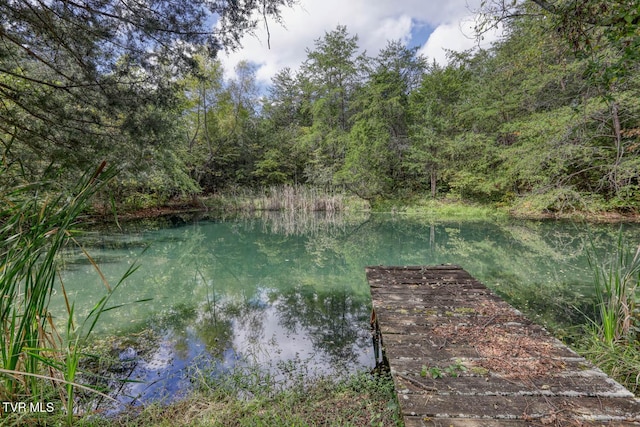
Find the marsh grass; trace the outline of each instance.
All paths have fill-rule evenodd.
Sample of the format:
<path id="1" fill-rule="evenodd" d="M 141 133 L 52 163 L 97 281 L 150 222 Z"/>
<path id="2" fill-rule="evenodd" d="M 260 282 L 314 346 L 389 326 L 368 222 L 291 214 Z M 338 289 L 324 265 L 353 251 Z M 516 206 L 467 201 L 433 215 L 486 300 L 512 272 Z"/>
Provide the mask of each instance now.
<path id="1" fill-rule="evenodd" d="M 35 183 L 2 190 L 0 197 L 2 209 L 0 214 L 0 325 L 3 331 L 0 340 L 1 374 L 0 393 L 4 401 L 59 401 L 66 411 L 66 424 L 71 424 L 74 416 L 75 390 L 79 388 L 99 393 L 76 383 L 81 349 L 95 327 L 102 313 L 113 308 L 108 306 L 110 296 L 136 267 L 131 268 L 114 287 L 110 286 L 89 254 L 83 251 L 104 282 L 105 296 L 97 302 L 86 319 L 76 324 L 73 304 L 68 299 L 62 282 L 61 288 L 66 304 L 66 313 L 50 313 L 49 303 L 53 294 L 58 270 L 58 256 L 62 248 L 70 244 L 78 244 L 74 237 L 76 225 L 87 206 L 90 198 L 115 176 L 115 169 L 105 169 L 105 162 L 93 172 L 86 174 L 72 192 L 56 191 L 51 183 Z M 66 315 L 67 320 L 61 333 L 58 329 Z"/>
<path id="2" fill-rule="evenodd" d="M 363 210 L 368 209 L 368 204 L 364 200 L 348 195 L 336 188 L 320 188 L 302 185 L 280 185 L 260 189 L 236 188 L 228 189 L 205 199 L 205 205 L 210 209 L 222 211 L 275 211 L 298 212 L 343 212 L 349 210 Z"/>
<path id="3" fill-rule="evenodd" d="M 608 259 L 599 260 L 594 256 L 595 251 L 591 250 L 588 258 L 593 274 L 596 299 L 597 303 L 596 310 L 597 314 L 596 321 L 592 323 L 600 339 L 607 345 L 612 346 L 617 343 L 633 343 L 637 341 L 640 330 L 640 311 L 638 306 L 640 297 L 638 290 L 640 283 L 640 244 L 637 248 L 629 246 L 624 240 L 621 231 L 618 236 L 617 245 L 611 253 Z"/>
<path id="4" fill-rule="evenodd" d="M 262 219 L 264 229 L 274 234 L 289 235 L 305 235 L 316 236 L 322 234 L 331 236 L 345 232 L 350 227 L 363 223 L 368 217 L 368 213 L 364 212 L 360 212 L 345 214 L 338 212 L 310 212 L 296 211 L 274 212 L 266 211 L 268 212 L 260 212 L 258 217 Z M 248 214 L 252 219 L 257 216 L 254 214 Z"/>
<path id="5" fill-rule="evenodd" d="M 620 343 L 612 346 L 607 344 L 596 336 L 592 334 L 587 336 L 586 343 L 579 349 L 580 353 L 621 384 L 637 396 L 640 397 L 640 348 L 636 342 L 636 345 Z"/>
<path id="6" fill-rule="evenodd" d="M 595 256 L 594 243 L 589 254 L 589 262 L 593 272 L 596 301 L 594 318 L 589 318 L 588 332 L 583 344 L 583 353 L 606 372 L 637 395 L 640 389 L 640 245 L 636 247 L 625 242 L 621 230 L 618 236 L 617 245 L 607 258 L 599 259 Z"/>

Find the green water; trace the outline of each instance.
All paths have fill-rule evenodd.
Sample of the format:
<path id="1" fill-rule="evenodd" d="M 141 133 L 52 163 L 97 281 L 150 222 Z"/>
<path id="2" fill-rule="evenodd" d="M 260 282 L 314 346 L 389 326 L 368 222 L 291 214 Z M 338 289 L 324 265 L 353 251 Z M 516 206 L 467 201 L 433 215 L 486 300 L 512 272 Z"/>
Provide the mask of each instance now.
<path id="1" fill-rule="evenodd" d="M 98 335 L 134 335 L 143 330 L 152 328 L 159 338 L 149 345 L 154 349 L 142 357 L 135 344 L 119 350 L 121 359 L 135 361 L 128 376 L 142 380 L 126 389 L 127 399 L 144 401 L 175 396 L 188 388 L 187 371 L 201 365 L 214 366 L 216 372 L 224 373 L 241 363 L 255 363 L 281 373 L 287 364 L 301 370 L 341 375 L 375 365 L 369 329 L 370 297 L 363 267 L 370 265 L 430 265 L 448 263 L 460 265 L 529 316 L 550 327 L 558 335 L 570 334 L 571 326 L 582 321 L 592 302 L 589 270 L 586 250 L 593 244 L 602 255 L 615 246 L 620 225 L 595 226 L 565 222 L 515 221 L 438 221 L 416 217 L 368 214 L 345 216 L 271 214 L 253 218 L 223 220 L 174 218 L 123 226 L 123 230 L 92 231 L 84 240 L 85 247 L 112 285 L 134 264 L 140 266 L 111 299 L 111 305 L 126 304 L 107 313 L 98 325 Z M 67 294 L 76 303 L 76 318 L 81 320 L 104 293 L 105 285 L 91 264 L 79 250 L 71 250 L 63 256 L 63 280 Z M 638 245 L 640 237 L 640 225 L 624 225 L 625 239 Z M 60 291 L 52 301 L 53 307 L 63 307 Z"/>

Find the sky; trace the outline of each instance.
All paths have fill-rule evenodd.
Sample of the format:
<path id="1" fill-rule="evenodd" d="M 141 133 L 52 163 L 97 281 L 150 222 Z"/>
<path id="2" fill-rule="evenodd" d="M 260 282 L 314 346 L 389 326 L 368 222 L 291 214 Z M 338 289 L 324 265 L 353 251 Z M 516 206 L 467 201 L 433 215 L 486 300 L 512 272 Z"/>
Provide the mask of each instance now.
<path id="1" fill-rule="evenodd" d="M 248 35 L 242 39 L 242 48 L 232 53 L 219 55 L 229 78 L 236 64 L 242 60 L 248 60 L 257 66 L 256 76 L 259 84 L 268 85 L 275 74 L 286 66 L 296 71 L 306 58 L 306 49 L 313 49 L 315 40 L 320 39 L 340 25 L 346 25 L 349 35 L 358 35 L 360 48 L 373 57 L 391 40 L 400 40 L 410 47 L 419 47 L 419 52 L 428 58 L 429 62 L 435 61 L 442 65 L 446 64 L 446 49 L 461 51 L 479 46 L 473 31 L 473 11 L 479 7 L 480 0 L 299 0 L 299 4 L 282 12 L 283 25 L 270 21 L 268 25 L 270 39 L 262 24 L 254 36 Z M 500 34 L 496 31 L 485 35 L 481 45 L 485 47 L 498 38 Z"/>

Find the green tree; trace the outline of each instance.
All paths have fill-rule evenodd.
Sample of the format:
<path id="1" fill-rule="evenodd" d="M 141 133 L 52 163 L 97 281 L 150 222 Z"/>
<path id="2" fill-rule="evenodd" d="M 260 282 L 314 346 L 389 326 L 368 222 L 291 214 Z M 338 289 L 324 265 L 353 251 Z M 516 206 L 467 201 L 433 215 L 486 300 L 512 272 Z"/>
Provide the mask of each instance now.
<path id="1" fill-rule="evenodd" d="M 568 106 L 581 104 L 585 82 L 582 75 L 585 66 L 573 59 L 556 34 L 543 31 L 542 25 L 532 25 L 532 17 L 511 20 L 507 28 L 508 36 L 492 46 L 489 50 L 471 55 L 460 55 L 459 59 L 467 70 L 469 81 L 465 99 L 457 113 L 460 126 L 465 130 L 458 140 L 461 145 L 456 148 L 456 157 L 469 163 L 458 162 L 448 184 L 463 196 L 491 200 L 501 199 L 507 201 L 515 196 L 533 192 L 544 192 L 552 188 L 552 182 L 577 153 L 571 150 L 576 144 L 562 143 L 563 136 L 567 135 L 572 125 L 572 109 Z"/>
<path id="2" fill-rule="evenodd" d="M 336 29 L 315 41 L 315 50 L 307 50 L 307 58 L 302 68 L 300 79 L 302 92 L 307 105 L 303 107 L 312 116 L 312 124 L 303 139 L 311 158 L 305 172 L 312 183 L 324 185 L 333 183 L 334 176 L 344 163 L 354 93 L 361 82 L 362 77 L 360 71 L 363 67 L 364 57 L 357 56 L 358 46 L 358 37 L 349 35 L 346 27 L 339 25 Z"/>
<path id="3" fill-rule="evenodd" d="M 210 123 L 216 119 L 214 115 L 210 113 L 219 102 L 224 88 L 223 67 L 219 60 L 211 58 L 209 54 L 195 56 L 198 65 L 194 73 L 186 78 L 184 84 L 185 95 L 187 99 L 185 122 L 185 131 L 187 136 L 186 159 L 188 169 L 191 177 L 199 184 L 205 184 L 208 179 L 208 170 L 205 165 L 213 160 L 216 153 L 215 149 L 218 127 L 216 123 Z"/>
<path id="4" fill-rule="evenodd" d="M 367 82 L 356 93 L 353 103 L 352 127 L 350 131 L 345 163 L 337 176 L 340 182 L 362 197 L 369 199 L 378 196 L 388 196 L 396 192 L 406 184 L 406 174 L 403 168 L 403 160 L 409 148 L 409 95 L 419 84 L 425 69 L 425 58 L 416 55 L 417 49 L 406 48 L 400 41 L 394 41 L 389 43 L 372 62 L 373 68 Z"/>
<path id="5" fill-rule="evenodd" d="M 412 116 L 411 143 L 410 152 L 406 161 L 406 166 L 414 175 L 419 182 L 428 182 L 428 187 L 432 197 L 436 197 L 438 190 L 438 183 L 442 175 L 446 173 L 447 163 L 447 156 L 456 137 L 461 131 L 459 122 L 456 117 L 459 104 L 463 98 L 466 88 L 467 73 L 464 68 L 453 64 L 443 67 L 434 62 L 429 66 L 420 86 L 412 95 L 410 107 Z"/>
<path id="6" fill-rule="evenodd" d="M 149 156 L 164 160 L 151 163 L 159 170 L 170 158 L 154 148 L 176 135 L 167 128 L 178 124 L 180 96 L 179 78 L 195 66 L 193 46 L 208 45 L 211 53 L 237 46 L 240 36 L 253 28 L 267 16 L 279 17 L 281 8 L 292 4 L 293 0 L 240 1 L 228 2 L 150 0 L 145 2 L 123 2 L 108 0 L 33 2 L 18 0 L 0 2 L 0 97 L 0 143 L 8 163 L 21 163 L 21 172 L 29 181 L 46 171 L 68 170 L 69 175 L 60 177 L 71 182 L 78 171 L 104 158 L 133 171 L 146 164 Z M 167 170 L 165 182 L 172 182 L 176 174 Z M 144 171 L 136 178 L 145 181 Z M 211 25 L 217 17 L 217 26 Z"/>
<path id="7" fill-rule="evenodd" d="M 191 131 L 189 145 L 192 173 L 205 191 L 213 191 L 232 184 L 246 184 L 250 182 L 256 154 L 258 134 L 258 122 L 256 109 L 258 94 L 255 78 L 255 68 L 245 60 L 237 65 L 235 78 L 225 82 L 223 78 L 223 70 L 219 62 L 202 57 L 198 79 L 190 80 L 187 95 L 192 101 L 188 121 Z"/>
<path id="8" fill-rule="evenodd" d="M 262 110 L 263 141 L 261 158 L 256 162 L 256 168 L 254 174 L 261 184 L 266 185 L 288 183 L 298 183 L 304 181 L 304 168 L 308 161 L 308 156 L 301 148 L 299 141 L 304 133 L 304 129 L 309 127 L 311 123 L 311 116 L 304 107 L 307 103 L 303 97 L 303 92 L 298 78 L 290 68 L 284 68 L 273 77 L 267 96 L 263 99 Z"/>
<path id="9" fill-rule="evenodd" d="M 504 150 L 506 182 L 518 193 L 531 192 L 549 195 L 547 204 L 554 209 L 564 206 L 584 208 L 588 202 L 585 197 L 598 196 L 615 205 L 632 206 L 638 190 L 637 155 L 637 138 L 634 131 L 638 124 L 634 117 L 637 104 L 638 36 L 638 9 L 631 2 L 573 1 L 534 1 L 508 8 L 493 2 L 486 2 L 485 9 L 492 17 L 508 24 L 509 36 L 493 50 L 500 59 L 497 66 L 515 72 L 509 80 L 511 88 L 520 86 L 516 114 L 495 127 L 501 131 L 496 140 L 508 143 Z M 506 81 L 499 78 L 501 73 L 494 73 L 493 82 L 504 87 Z"/>
<path id="10" fill-rule="evenodd" d="M 571 49 L 577 58 L 585 60 L 587 65 L 585 72 L 594 90 L 601 90 L 600 95 L 607 97 L 609 93 L 618 90 L 635 77 L 640 59 L 640 9 L 636 2 L 623 0 L 608 1 L 600 0 L 532 0 L 520 3 L 516 2 L 510 4 L 493 0 L 483 0 L 481 7 L 481 12 L 485 18 L 477 28 L 480 33 L 500 22 L 509 25 L 513 22 L 524 22 L 531 28 L 539 27 L 547 34 L 557 34 L 561 36 L 565 46 Z"/>

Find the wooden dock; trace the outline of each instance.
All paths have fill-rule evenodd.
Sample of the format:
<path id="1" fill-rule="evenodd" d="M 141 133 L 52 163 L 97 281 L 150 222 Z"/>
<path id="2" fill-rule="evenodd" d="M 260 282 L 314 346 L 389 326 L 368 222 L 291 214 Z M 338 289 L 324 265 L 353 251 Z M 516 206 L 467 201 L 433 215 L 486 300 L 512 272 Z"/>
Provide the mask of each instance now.
<path id="1" fill-rule="evenodd" d="M 458 266 L 446 265 L 431 267 L 366 267 L 373 301 L 372 323 L 376 326 L 381 362 L 387 362 L 392 374 L 406 426 L 480 427 L 565 426 L 640 426 L 640 401 L 627 390 L 552 336 L 543 328 L 533 323 Z"/>

